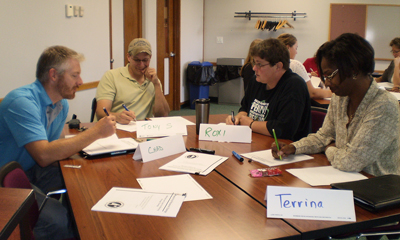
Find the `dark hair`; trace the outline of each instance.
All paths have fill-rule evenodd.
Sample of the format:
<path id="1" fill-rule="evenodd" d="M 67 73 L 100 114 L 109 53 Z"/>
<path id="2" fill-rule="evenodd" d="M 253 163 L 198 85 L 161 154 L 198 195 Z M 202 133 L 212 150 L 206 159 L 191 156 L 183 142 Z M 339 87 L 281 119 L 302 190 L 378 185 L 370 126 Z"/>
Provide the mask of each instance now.
<path id="1" fill-rule="evenodd" d="M 374 49 L 365 39 L 356 34 L 350 33 L 344 33 L 335 39 L 321 45 L 316 54 L 316 60 L 321 77 L 323 81 L 325 80 L 321 66 L 321 62 L 324 57 L 330 65 L 335 65 L 339 69 L 338 71 L 341 81 L 349 77 L 360 74 L 365 75 L 371 74 L 374 70 L 375 65 L 374 58 Z"/>
<path id="2" fill-rule="evenodd" d="M 73 50 L 63 46 L 53 46 L 44 50 L 39 59 L 37 63 L 36 72 L 36 78 L 42 83 L 47 82 L 48 78 L 48 73 L 51 68 L 57 69 L 57 74 L 62 75 L 68 67 L 68 59 L 75 59 L 80 62 L 84 60 L 84 56 L 78 53 Z"/>
<path id="3" fill-rule="evenodd" d="M 264 40 L 255 46 L 251 51 L 252 58 L 256 56 L 269 62 L 270 65 L 273 66 L 279 62 L 283 62 L 283 69 L 287 70 L 289 69 L 290 57 L 289 52 L 287 48 L 282 42 L 277 39 L 271 38 Z"/>
<path id="4" fill-rule="evenodd" d="M 399 50 L 400 48 L 400 38 L 396 37 L 398 38 L 393 38 L 395 39 L 391 40 L 390 45 L 392 48 L 393 45 L 397 47 Z"/>

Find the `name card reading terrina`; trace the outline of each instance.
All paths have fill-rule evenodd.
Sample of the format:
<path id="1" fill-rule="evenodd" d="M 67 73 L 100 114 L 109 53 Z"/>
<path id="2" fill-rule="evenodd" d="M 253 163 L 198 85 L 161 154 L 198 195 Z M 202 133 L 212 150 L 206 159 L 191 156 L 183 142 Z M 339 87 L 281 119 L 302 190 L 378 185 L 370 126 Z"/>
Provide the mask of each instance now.
<path id="1" fill-rule="evenodd" d="M 173 119 L 169 120 L 170 119 L 164 119 L 166 120 L 148 121 L 139 121 L 135 124 L 137 124 L 137 137 L 139 138 L 154 137 L 160 137 L 176 135 L 187 135 L 187 126 L 180 121 L 177 121 Z"/>
<path id="2" fill-rule="evenodd" d="M 353 198 L 353 192 L 349 190 L 316 189 L 310 188 L 282 187 L 278 186 L 267 186 L 266 198 L 267 204 L 267 217 L 270 218 L 305 219 L 335 221 L 347 221 L 352 222 L 356 221 L 355 216 L 355 212 Z"/>
<path id="3" fill-rule="evenodd" d="M 186 150 L 182 135 L 173 136 L 157 139 L 140 143 L 139 144 L 133 156 L 133 160 L 138 160 L 142 159 L 144 163 L 147 162 L 179 153 L 187 151 Z"/>
<path id="4" fill-rule="evenodd" d="M 251 129 L 247 126 L 233 125 L 228 125 L 204 124 L 200 124 L 199 136 L 199 140 L 217 141 L 224 142 L 232 142 L 247 143 L 251 143 L 252 137 L 252 133 Z"/>

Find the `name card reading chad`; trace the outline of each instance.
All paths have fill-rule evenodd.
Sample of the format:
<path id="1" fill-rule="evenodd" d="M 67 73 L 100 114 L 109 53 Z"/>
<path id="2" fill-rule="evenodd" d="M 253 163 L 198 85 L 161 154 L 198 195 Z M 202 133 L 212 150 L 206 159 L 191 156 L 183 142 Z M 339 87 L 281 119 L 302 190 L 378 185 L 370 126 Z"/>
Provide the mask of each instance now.
<path id="1" fill-rule="evenodd" d="M 283 187 L 275 186 L 267 186 L 266 198 L 267 202 L 267 217 L 270 218 L 306 219 L 317 220 L 340 221 L 348 221 L 352 222 L 356 221 L 355 216 L 355 212 L 353 198 L 353 192 L 349 190 L 318 189 L 308 188 Z"/>
<path id="2" fill-rule="evenodd" d="M 140 121 L 136 122 L 137 128 L 137 138 L 156 137 L 160 137 L 176 135 L 187 135 L 187 128 L 185 124 L 182 124 L 182 121 L 171 119 L 166 118 L 162 120 L 150 121 Z"/>
<path id="3" fill-rule="evenodd" d="M 199 140 L 217 141 L 226 142 L 234 142 L 247 143 L 251 143 L 252 137 L 252 131 L 248 126 L 228 125 L 205 124 L 200 124 L 199 136 Z"/>
<path id="4" fill-rule="evenodd" d="M 174 135 L 174 136 L 162 138 L 150 141 L 143 142 L 139 144 L 133 156 L 133 160 L 138 160 L 142 159 L 145 163 L 154 160 L 172 155 L 178 153 L 185 152 L 186 150 L 182 135 Z"/>

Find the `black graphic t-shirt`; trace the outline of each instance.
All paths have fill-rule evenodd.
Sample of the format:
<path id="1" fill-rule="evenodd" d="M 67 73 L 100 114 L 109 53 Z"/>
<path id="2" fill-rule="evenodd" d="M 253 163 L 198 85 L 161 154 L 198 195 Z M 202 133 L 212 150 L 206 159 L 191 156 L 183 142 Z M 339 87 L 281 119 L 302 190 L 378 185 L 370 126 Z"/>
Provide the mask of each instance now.
<path id="1" fill-rule="evenodd" d="M 267 121 L 267 130 L 271 133 L 274 128 L 278 138 L 296 141 L 308 135 L 311 130 L 311 120 L 310 99 L 307 86 L 303 79 L 289 69 L 285 73 L 279 81 L 275 88 L 269 90 L 265 89 L 267 85 L 256 81 L 255 75 L 249 83 L 241 103 L 241 107 L 239 111 L 243 111 L 247 113 L 249 117 L 257 121 Z"/>

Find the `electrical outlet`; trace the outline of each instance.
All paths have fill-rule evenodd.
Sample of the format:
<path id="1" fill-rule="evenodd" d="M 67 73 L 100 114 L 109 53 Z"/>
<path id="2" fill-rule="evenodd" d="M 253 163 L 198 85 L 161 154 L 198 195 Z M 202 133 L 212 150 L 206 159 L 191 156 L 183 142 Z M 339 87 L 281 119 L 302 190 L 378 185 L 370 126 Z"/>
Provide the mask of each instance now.
<path id="1" fill-rule="evenodd" d="M 222 45 L 223 41 L 223 37 L 217 37 L 217 43 L 221 43 Z"/>

